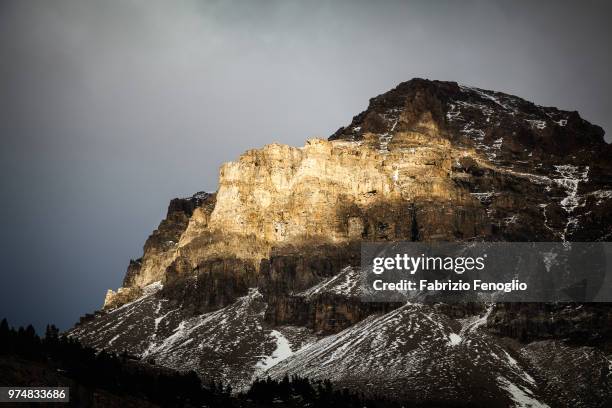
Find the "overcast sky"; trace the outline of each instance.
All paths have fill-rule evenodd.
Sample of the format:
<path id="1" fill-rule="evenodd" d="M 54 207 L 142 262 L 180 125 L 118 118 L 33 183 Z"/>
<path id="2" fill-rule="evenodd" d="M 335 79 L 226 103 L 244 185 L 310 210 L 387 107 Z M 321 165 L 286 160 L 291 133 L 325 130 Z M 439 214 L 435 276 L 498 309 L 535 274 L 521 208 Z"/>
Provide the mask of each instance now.
<path id="1" fill-rule="evenodd" d="M 67 329 L 80 315 L 100 307 L 107 289 L 119 286 L 130 258 L 139 258 L 145 239 L 164 216 L 169 199 L 202 190 L 216 190 L 218 167 L 247 149 L 274 142 L 301 145 L 308 136 L 326 137 L 366 107 L 368 99 L 414 77 L 449 80 L 519 95 L 536 103 L 574 110 L 607 130 L 611 128 L 612 93 L 609 10 L 603 2 L 525 1 L 280 1 L 39 0 L 0 0 L 0 188 L 1 254 L 0 311 L 14 325 L 32 322 L 39 328 L 51 321 Z"/>

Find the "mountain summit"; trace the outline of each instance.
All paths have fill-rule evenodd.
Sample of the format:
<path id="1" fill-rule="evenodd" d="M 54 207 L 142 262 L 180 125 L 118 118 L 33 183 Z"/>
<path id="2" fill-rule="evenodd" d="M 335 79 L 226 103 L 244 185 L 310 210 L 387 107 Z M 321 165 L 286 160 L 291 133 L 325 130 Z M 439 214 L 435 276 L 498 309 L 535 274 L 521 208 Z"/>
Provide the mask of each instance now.
<path id="1" fill-rule="evenodd" d="M 205 378 L 216 378 L 242 390 L 257 376 L 283 377 L 286 373 L 331 380 L 348 388 L 421 402 L 451 403 L 457 400 L 489 406 L 543 407 L 547 406 L 586 407 L 604 406 L 611 401 L 612 309 L 605 305 L 473 304 L 462 306 L 361 303 L 357 285 L 361 241 L 605 241 L 612 237 L 612 149 L 603 139 L 603 130 L 579 117 L 578 113 L 538 106 L 515 96 L 446 82 L 414 79 L 370 100 L 368 108 L 326 140 L 312 138 L 301 149 L 274 143 L 248 152 L 221 167 L 218 191 L 171 201 L 166 218 L 145 242 L 143 257 L 130 262 L 122 288 L 107 293 L 103 309 L 83 318 L 68 334 L 96 348 L 126 351 L 145 360 L 181 370 L 193 369 Z"/>

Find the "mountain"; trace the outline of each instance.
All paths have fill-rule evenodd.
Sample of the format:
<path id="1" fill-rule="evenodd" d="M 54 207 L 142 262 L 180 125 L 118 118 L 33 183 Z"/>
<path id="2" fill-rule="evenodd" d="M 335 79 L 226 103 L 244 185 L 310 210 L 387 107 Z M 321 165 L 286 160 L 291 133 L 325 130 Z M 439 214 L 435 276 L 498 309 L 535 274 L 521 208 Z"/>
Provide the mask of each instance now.
<path id="1" fill-rule="evenodd" d="M 166 217 L 146 241 L 142 258 L 130 262 L 122 287 L 107 293 L 102 309 L 84 318 L 67 334 L 97 349 L 124 350 L 145 360 L 180 370 L 195 369 L 203 378 L 216 378 L 231 384 L 234 390 L 245 389 L 255 377 L 282 378 L 286 373 L 333 381 L 354 390 L 409 400 L 493 406 L 542 407 L 603 407 L 612 402 L 612 308 L 604 304 L 444 304 L 362 303 L 359 298 L 358 279 L 361 241 L 606 241 L 612 234 L 612 147 L 603 140 L 604 130 L 583 120 L 577 113 L 539 106 L 515 96 L 446 82 L 414 79 L 370 100 L 368 108 L 327 140 L 313 139 L 300 148 L 274 144 L 245 152 L 238 160 L 221 166 L 218 191 L 171 201 Z"/>

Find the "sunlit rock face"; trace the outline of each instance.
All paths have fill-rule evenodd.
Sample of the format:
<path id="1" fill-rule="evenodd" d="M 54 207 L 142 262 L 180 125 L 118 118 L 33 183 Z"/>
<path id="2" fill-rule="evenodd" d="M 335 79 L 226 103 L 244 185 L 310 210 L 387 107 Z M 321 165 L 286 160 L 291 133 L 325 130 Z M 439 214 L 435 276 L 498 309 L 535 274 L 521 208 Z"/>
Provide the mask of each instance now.
<path id="1" fill-rule="evenodd" d="M 166 218 L 161 222 L 159 226 L 150 236 L 145 243 L 143 256 L 136 260 L 131 260 L 121 288 L 117 291 L 108 290 L 103 307 L 108 308 L 117 307 L 142 295 L 142 288 L 154 282 L 163 280 L 167 269 L 176 258 L 179 240 L 183 235 L 188 225 L 197 222 L 208 215 L 214 203 L 215 195 L 201 192 L 187 199 L 174 199 L 170 202 Z"/>
<path id="2" fill-rule="evenodd" d="M 339 248 L 364 240 L 544 240 L 600 240 L 610 236 L 609 199 L 612 195 L 610 187 L 610 146 L 603 141 L 603 130 L 581 119 L 577 113 L 538 106 L 514 96 L 443 82 L 415 79 L 371 100 L 368 109 L 355 117 L 349 126 L 339 129 L 329 140 L 313 139 L 300 148 L 274 144 L 246 152 L 236 161 L 222 165 L 217 193 L 172 200 L 167 217 L 146 242 L 142 259 L 131 262 L 121 295 L 109 292 L 105 306 L 118 305 L 149 283 L 171 279 L 203 269 L 239 275 L 238 293 L 245 294 L 248 287 L 262 281 L 262 263 L 275 265 L 271 258 L 303 251 L 330 257 Z M 297 278 L 295 290 L 301 290 L 321 279 L 308 273 Z M 232 264 L 230 272 L 221 261 Z"/>
<path id="3" fill-rule="evenodd" d="M 453 180 L 452 162 L 464 153 L 453 149 L 448 140 L 415 132 L 402 132 L 383 150 L 379 145 L 376 135 L 366 135 L 371 138 L 369 143 L 312 139 L 302 148 L 272 145 L 245 153 L 238 161 L 225 164 L 221 169 L 219 187 L 212 212 L 204 208 L 170 209 L 167 218 L 147 242 L 143 259 L 131 264 L 125 286 L 138 287 L 179 275 L 188 274 L 200 266 L 224 259 L 245 264 L 238 273 L 245 275 L 245 284 L 253 285 L 260 277 L 261 263 L 271 257 L 303 251 L 315 251 L 326 257 L 340 247 L 364 240 L 454 239 L 484 236 L 491 231 L 485 222 L 486 214 L 479 201 Z M 316 282 L 314 277 L 300 281 L 295 289 L 303 289 Z"/>
<path id="4" fill-rule="evenodd" d="M 512 95 L 444 82 L 414 79 L 370 100 L 369 107 L 328 139 L 310 139 L 302 148 L 273 144 L 249 151 L 220 169 L 218 191 L 171 201 L 167 216 L 146 241 L 142 258 L 131 261 L 121 289 L 107 292 L 103 311 L 84 319 L 71 334 L 94 346 L 129 350 L 135 354 L 175 368 L 196 369 L 202 376 L 215 375 L 241 387 L 265 371 L 281 378 L 285 373 L 298 374 L 305 365 L 316 378 L 337 378 L 338 382 L 358 389 L 367 380 L 350 376 L 351 362 L 342 355 L 361 355 L 365 365 L 373 363 L 366 350 L 379 350 L 383 360 L 386 355 L 379 346 L 360 344 L 372 326 L 391 334 L 379 343 L 403 346 L 411 334 L 410 361 L 427 362 L 424 352 L 435 346 L 415 328 L 432 317 L 439 335 L 445 370 L 458 377 L 470 372 L 497 372 L 499 377 L 487 379 L 487 397 L 505 407 L 517 398 L 530 401 L 533 406 L 548 401 L 563 406 L 551 390 L 562 386 L 558 379 L 549 387 L 539 387 L 529 375 L 548 373 L 529 342 L 546 341 L 570 355 L 575 351 L 559 343 L 569 336 L 580 344 L 580 326 L 597 335 L 597 349 L 588 353 L 599 368 L 605 350 L 612 350 L 607 323 L 610 317 L 607 306 L 578 309 L 547 308 L 545 313 L 535 305 L 487 308 L 483 305 L 437 309 L 396 309 L 402 305 L 361 303 L 356 287 L 361 241 L 606 241 L 612 236 L 612 148 L 604 142 L 602 129 L 583 120 L 577 113 L 539 106 Z M 407 387 L 406 376 L 400 372 L 390 374 L 393 387 Z M 598 395 L 606 395 L 612 387 L 607 376 L 596 384 Z M 227 320 L 232 315 L 244 315 L 250 330 L 243 330 L 237 322 Z M 476 354 L 467 359 L 455 351 L 466 347 Z M 421 382 L 421 392 L 429 392 L 423 384 L 436 379 L 433 372 Z M 497 341 L 505 335 L 524 345 Z M 312 350 L 294 354 L 302 346 L 312 343 Z M 375 366 L 381 369 L 395 364 L 390 360 Z M 465 396 L 458 384 L 452 395 Z M 592 378 L 591 374 L 575 373 L 581 378 Z M 398 321 L 399 332 L 389 324 Z"/>

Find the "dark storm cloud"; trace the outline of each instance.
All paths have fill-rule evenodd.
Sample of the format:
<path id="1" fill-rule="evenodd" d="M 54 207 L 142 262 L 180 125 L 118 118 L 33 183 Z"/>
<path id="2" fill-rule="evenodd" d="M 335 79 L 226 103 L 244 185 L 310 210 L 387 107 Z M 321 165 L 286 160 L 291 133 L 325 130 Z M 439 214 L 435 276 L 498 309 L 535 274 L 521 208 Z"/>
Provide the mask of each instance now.
<path id="1" fill-rule="evenodd" d="M 129 257 L 139 257 L 144 239 L 162 217 L 169 198 L 203 190 L 215 190 L 218 167 L 224 161 L 235 159 L 243 150 L 276 141 L 300 146 L 308 136 L 327 136 L 366 106 L 369 98 L 415 76 L 451 80 L 516 94 L 540 104 L 578 110 L 585 118 L 608 129 L 611 125 L 610 28 L 606 3 L 574 2 L 372 1 L 122 1 L 0 0 L 0 138 L 2 281 L 0 287 L 0 315 L 8 315 L 14 324 L 56 322 L 66 328 L 81 314 L 99 307 L 106 288 L 119 286 Z"/>

